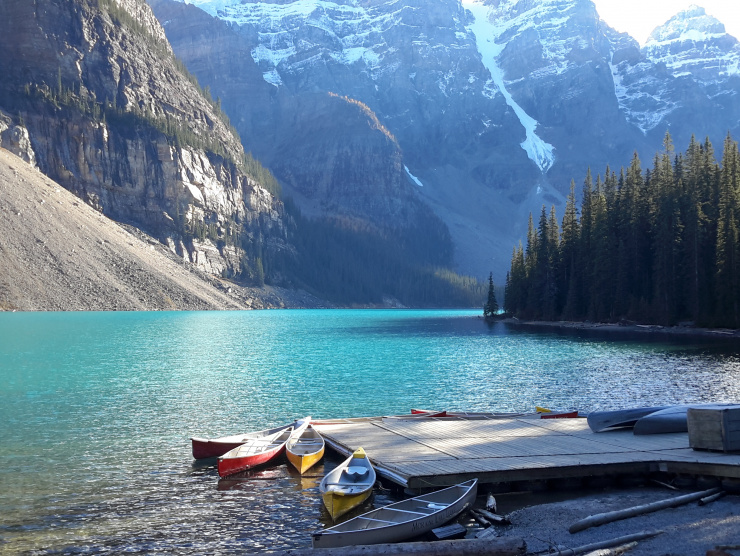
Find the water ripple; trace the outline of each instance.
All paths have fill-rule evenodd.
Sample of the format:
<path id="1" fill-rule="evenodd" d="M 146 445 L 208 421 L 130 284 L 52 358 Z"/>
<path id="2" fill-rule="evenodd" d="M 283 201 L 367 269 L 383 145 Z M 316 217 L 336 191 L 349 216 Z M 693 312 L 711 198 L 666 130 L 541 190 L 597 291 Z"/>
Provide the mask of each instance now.
<path id="1" fill-rule="evenodd" d="M 735 347 L 680 343 L 609 342 L 597 339 L 512 331 L 502 325 L 488 326 L 471 311 L 258 311 L 211 313 L 0 313 L 0 440 L 0 552 L 38 554 L 173 553 L 231 553 L 310 546 L 310 533 L 329 522 L 318 493 L 319 477 L 338 462 L 331 457 L 304 479 L 284 465 L 219 481 L 213 462 L 192 463 L 189 436 L 217 436 L 273 426 L 310 413 L 317 418 L 401 413 L 417 407 L 481 411 L 527 411 L 537 405 L 588 410 L 643 405 L 740 400 L 740 357 Z M 374 504 L 388 504 L 389 495 L 376 492 Z"/>

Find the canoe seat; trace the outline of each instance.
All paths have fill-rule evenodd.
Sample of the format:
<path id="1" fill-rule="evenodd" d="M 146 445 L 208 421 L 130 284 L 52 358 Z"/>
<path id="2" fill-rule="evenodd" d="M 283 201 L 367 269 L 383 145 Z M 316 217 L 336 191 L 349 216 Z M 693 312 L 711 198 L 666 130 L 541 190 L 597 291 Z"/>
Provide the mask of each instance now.
<path id="1" fill-rule="evenodd" d="M 344 469 L 343 474 L 352 481 L 356 482 L 368 475 L 368 468 L 360 466 L 349 466 Z"/>

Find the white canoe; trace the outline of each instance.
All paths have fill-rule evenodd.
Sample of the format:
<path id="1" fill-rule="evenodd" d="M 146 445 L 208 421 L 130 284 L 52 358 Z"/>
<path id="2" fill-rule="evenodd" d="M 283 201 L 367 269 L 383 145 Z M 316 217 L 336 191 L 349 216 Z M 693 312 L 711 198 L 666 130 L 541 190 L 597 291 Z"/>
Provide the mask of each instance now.
<path id="1" fill-rule="evenodd" d="M 629 427 L 634 427 L 638 420 L 652 413 L 666 409 L 666 405 L 657 407 L 644 407 L 605 411 L 597 411 L 589 413 L 587 417 L 587 423 L 593 432 L 600 432 L 617 428 Z"/>
<path id="2" fill-rule="evenodd" d="M 418 536 L 446 523 L 474 504 L 477 493 L 477 478 L 437 491 L 401 501 L 371 511 L 324 530 L 312 534 L 312 548 L 324 548 L 397 542 Z"/>

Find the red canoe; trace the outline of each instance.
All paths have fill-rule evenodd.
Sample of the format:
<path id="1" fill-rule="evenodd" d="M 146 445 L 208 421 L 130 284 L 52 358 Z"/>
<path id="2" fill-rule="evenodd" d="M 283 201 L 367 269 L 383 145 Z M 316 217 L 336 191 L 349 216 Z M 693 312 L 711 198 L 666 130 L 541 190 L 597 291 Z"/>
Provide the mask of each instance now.
<path id="1" fill-rule="evenodd" d="M 224 477 L 265 464 L 275 459 L 285 451 L 286 444 L 293 434 L 301 435 L 310 422 L 310 418 L 306 418 L 283 430 L 267 436 L 251 439 L 226 453 L 218 459 L 218 470 L 219 476 Z"/>
<path id="2" fill-rule="evenodd" d="M 425 417 L 447 417 L 447 411 L 441 411 L 429 410 L 417 409 L 411 408 L 410 412 L 412 416 Z"/>
<path id="3" fill-rule="evenodd" d="M 294 425 L 288 424 L 279 427 L 237 435 L 228 436 L 214 439 L 210 439 L 195 437 L 191 437 L 192 447 L 192 451 L 194 459 L 202 459 L 219 457 L 231 450 L 247 442 L 252 439 L 263 438 L 285 430 Z"/>
<path id="4" fill-rule="evenodd" d="M 570 411 L 568 412 L 559 412 L 543 413 L 540 415 L 541 419 L 550 419 L 571 418 L 575 418 L 579 417 L 579 411 Z"/>

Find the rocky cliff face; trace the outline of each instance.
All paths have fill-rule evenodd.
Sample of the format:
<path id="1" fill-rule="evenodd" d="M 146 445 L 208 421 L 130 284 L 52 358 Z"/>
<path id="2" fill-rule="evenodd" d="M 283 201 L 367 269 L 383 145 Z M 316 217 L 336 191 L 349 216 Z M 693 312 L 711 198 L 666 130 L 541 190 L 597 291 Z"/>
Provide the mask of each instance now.
<path id="1" fill-rule="evenodd" d="M 688 132 L 718 140 L 738 127 L 737 65 L 733 56 L 734 41 L 702 15 L 686 13 L 641 50 L 633 38 L 617 33 L 601 20 L 591 0 L 448 0 L 308 1 L 150 0 L 177 54 L 219 96 L 248 147 L 298 190 L 309 191 L 330 172 L 317 161 L 291 174 L 284 163 L 297 147 L 285 134 L 297 128 L 304 141 L 317 141 L 317 153 L 324 150 L 328 127 L 335 126 L 330 134 L 343 137 L 340 104 L 324 104 L 319 122 L 304 114 L 318 94 L 330 92 L 365 103 L 397 140 L 403 163 L 418 195 L 446 222 L 456 242 L 458 268 L 483 277 L 493 268 L 502 279 L 514 242 L 525 235 L 526 214 L 544 204 L 562 204 L 571 179 L 581 181 L 589 165 L 596 172 L 626 163 L 635 149 L 647 160 L 660 148 L 666 129 L 675 134 L 676 145 L 688 142 Z M 355 147 L 352 164 L 363 168 L 370 151 Z M 320 205 L 339 204 L 339 188 L 329 188 Z M 342 165 L 341 158 L 325 157 L 332 169 Z M 714 71 L 715 60 L 722 58 L 724 66 Z M 355 186 L 345 181 L 343 195 Z"/>
<path id="2" fill-rule="evenodd" d="M 281 79 L 274 68 L 254 59 L 252 55 L 254 29 L 231 25 L 187 4 L 155 0 L 150 3 L 164 26 L 170 40 L 177 43 L 178 54 L 203 83 L 208 83 L 244 139 L 245 146 L 275 173 L 286 193 L 298 200 L 303 212 L 313 216 L 329 216 L 377 228 L 410 228 L 421 222 L 435 219 L 421 199 L 417 184 L 406 168 L 398 140 L 368 105 L 358 101 L 343 88 L 321 83 L 321 74 L 295 72 L 290 78 L 296 80 L 289 86 L 278 86 L 272 81 Z M 343 80 L 353 80 L 352 74 L 345 72 Z M 257 20 L 266 14 L 252 14 Z"/>
<path id="3" fill-rule="evenodd" d="M 136 224 L 170 245 L 174 251 L 211 273 L 232 275 L 240 271 L 244 241 L 263 241 L 279 249 L 286 248 L 282 205 L 242 169 L 243 147 L 222 118 L 216 105 L 208 100 L 173 56 L 162 29 L 147 5 L 137 0 L 37 0 L 33 2 L 3 2 L 0 6 L 0 106 L 15 117 L 5 124 L 8 129 L 27 129 L 34 158 L 42 171 L 109 216 Z"/>

